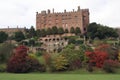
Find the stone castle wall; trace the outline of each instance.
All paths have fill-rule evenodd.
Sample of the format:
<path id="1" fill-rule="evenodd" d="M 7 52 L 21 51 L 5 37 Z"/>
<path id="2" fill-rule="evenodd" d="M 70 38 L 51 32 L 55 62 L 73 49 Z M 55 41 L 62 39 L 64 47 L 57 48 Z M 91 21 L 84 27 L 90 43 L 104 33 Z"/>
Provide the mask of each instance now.
<path id="1" fill-rule="evenodd" d="M 80 28 L 82 33 L 84 33 L 86 31 L 86 27 L 89 23 L 89 9 L 80 9 L 80 6 L 78 6 L 78 10 L 76 11 L 75 12 L 73 8 L 73 11 L 69 12 L 68 13 L 65 9 L 64 12 L 54 12 L 54 8 L 52 14 L 50 10 L 46 11 L 48 12 L 44 11 L 41 11 L 41 13 L 39 13 L 37 11 L 36 16 L 36 29 L 43 29 L 52 28 L 53 26 L 62 27 L 64 28 L 62 29 L 66 29 L 70 30 L 71 27 L 75 27 L 74 28 L 78 27 Z"/>

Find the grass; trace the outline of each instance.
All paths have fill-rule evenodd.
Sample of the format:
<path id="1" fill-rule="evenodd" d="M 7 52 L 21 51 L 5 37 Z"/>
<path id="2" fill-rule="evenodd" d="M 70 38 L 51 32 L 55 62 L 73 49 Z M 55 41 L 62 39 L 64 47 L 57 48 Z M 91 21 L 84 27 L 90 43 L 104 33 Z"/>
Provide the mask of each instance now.
<path id="1" fill-rule="evenodd" d="M 120 80 L 120 75 L 118 74 L 37 74 L 33 73 L 29 74 L 16 74 L 4 73 L 0 73 L 0 80 Z"/>

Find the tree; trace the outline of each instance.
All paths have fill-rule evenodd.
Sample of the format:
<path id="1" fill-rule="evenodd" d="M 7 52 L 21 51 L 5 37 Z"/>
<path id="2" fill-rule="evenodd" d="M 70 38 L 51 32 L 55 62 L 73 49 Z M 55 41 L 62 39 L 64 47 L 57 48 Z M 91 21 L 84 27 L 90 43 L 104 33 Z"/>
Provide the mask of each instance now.
<path id="1" fill-rule="evenodd" d="M 19 42 L 25 39 L 25 37 L 23 33 L 24 32 L 19 31 L 17 32 L 15 32 L 14 39 L 15 41 Z"/>
<path id="2" fill-rule="evenodd" d="M 30 39 L 29 42 L 29 46 L 34 46 L 35 44 L 35 40 L 34 39 Z"/>
<path id="3" fill-rule="evenodd" d="M 60 34 L 60 35 L 64 33 L 64 31 L 62 27 L 58 28 L 58 34 Z"/>
<path id="4" fill-rule="evenodd" d="M 65 56 L 68 61 L 69 69 L 71 70 L 78 69 L 82 66 L 81 59 L 80 60 L 81 56 L 81 52 L 78 50 L 74 50 L 76 49 L 71 48 L 71 44 L 70 47 L 66 48 L 61 51 L 61 55 Z"/>
<path id="5" fill-rule="evenodd" d="M 6 63 L 10 57 L 12 53 L 12 51 L 14 47 L 14 45 L 12 44 L 6 43 L 4 43 L 0 45 L 0 63 Z M 7 50 L 6 51 L 6 49 L 7 49 Z"/>
<path id="6" fill-rule="evenodd" d="M 118 32 L 119 40 L 120 38 L 120 29 L 118 28 L 116 28 L 117 34 Z"/>
<path id="7" fill-rule="evenodd" d="M 52 57 L 51 66 L 52 64 L 52 71 L 63 71 L 67 69 L 68 64 L 68 60 L 66 59 L 67 58 L 62 55 L 57 54 L 53 54 L 51 55 L 55 57 Z"/>
<path id="8" fill-rule="evenodd" d="M 102 45 L 101 47 L 101 45 L 97 47 L 93 50 L 95 51 L 86 51 L 85 53 L 89 60 L 89 63 L 96 66 L 96 67 L 100 68 L 104 67 L 103 66 L 104 61 L 108 59 L 109 58 L 108 51 L 107 53 L 106 48 L 109 46 L 107 45 Z"/>
<path id="9" fill-rule="evenodd" d="M 76 27 L 75 29 L 75 33 L 76 35 L 80 35 L 81 32 L 79 27 Z"/>
<path id="10" fill-rule="evenodd" d="M 0 43 L 2 43 L 7 40 L 8 36 L 9 35 L 4 32 L 2 30 L 0 33 Z"/>
<path id="11" fill-rule="evenodd" d="M 45 29 L 42 29 L 41 32 L 41 37 L 45 37 L 46 35 L 47 34 Z"/>
<path id="12" fill-rule="evenodd" d="M 36 32 L 33 26 L 32 25 L 29 31 L 29 35 L 31 36 L 31 38 L 36 36 Z"/>
<path id="13" fill-rule="evenodd" d="M 65 33 L 68 33 L 69 32 L 68 29 L 65 29 Z"/>
<path id="14" fill-rule="evenodd" d="M 52 29 L 52 31 L 54 35 L 58 33 L 58 28 L 55 26 L 53 26 Z"/>
<path id="15" fill-rule="evenodd" d="M 45 72 L 45 66 L 40 64 L 38 60 L 31 55 L 31 56 L 27 54 L 28 48 L 26 46 L 20 45 L 22 46 L 18 46 L 15 50 L 15 52 L 11 57 L 8 62 L 7 67 L 7 71 L 13 73 L 24 73 L 32 71 L 34 71 L 38 70 L 43 72 L 44 70 Z"/>
<path id="16" fill-rule="evenodd" d="M 37 37 L 41 37 L 41 30 L 39 29 L 37 30 L 36 31 L 36 35 Z"/>
<path id="17" fill-rule="evenodd" d="M 91 25 L 90 23 L 87 29 L 87 36 L 93 39 L 96 38 L 103 39 L 111 37 L 116 38 L 118 37 L 118 34 L 116 30 L 107 26 L 106 26 L 99 24 L 95 23 L 91 23 Z"/>
<path id="18" fill-rule="evenodd" d="M 30 38 L 32 38 L 38 36 L 33 26 L 32 25 L 30 29 L 26 29 L 25 27 L 25 37 Z"/>
<path id="19" fill-rule="evenodd" d="M 17 73 L 21 73 L 28 72 L 30 68 L 30 65 L 28 65 L 27 61 L 26 57 L 27 59 L 28 54 L 27 53 L 27 49 L 28 51 L 27 47 L 23 46 L 20 46 L 16 48 L 16 52 L 15 53 L 10 59 L 8 62 L 7 67 L 7 71 L 10 72 Z"/>
<path id="20" fill-rule="evenodd" d="M 52 33 L 53 33 L 51 28 L 49 28 L 46 30 L 47 34 L 48 35 L 52 35 Z"/>
<path id="21" fill-rule="evenodd" d="M 75 31 L 73 27 L 71 27 L 70 32 L 71 33 L 75 33 Z"/>

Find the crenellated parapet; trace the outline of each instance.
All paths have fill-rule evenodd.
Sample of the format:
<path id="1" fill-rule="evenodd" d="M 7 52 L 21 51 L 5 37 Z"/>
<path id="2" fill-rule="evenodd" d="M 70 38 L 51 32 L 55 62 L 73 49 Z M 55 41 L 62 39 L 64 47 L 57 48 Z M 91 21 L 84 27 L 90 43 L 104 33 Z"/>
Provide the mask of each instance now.
<path id="1" fill-rule="evenodd" d="M 50 27 L 50 28 L 54 26 L 61 27 L 63 27 L 65 29 L 67 28 L 70 32 L 70 28 L 73 27 L 75 28 L 78 27 L 80 28 L 82 33 L 86 32 L 86 28 L 89 23 L 89 9 L 81 9 L 79 5 L 77 9 L 77 10 L 67 11 L 66 9 L 62 12 L 55 12 L 54 8 L 53 7 L 52 12 L 49 8 L 47 11 L 44 10 L 39 13 L 37 11 L 36 16 L 36 29 L 44 29 L 44 28 L 46 29 Z"/>

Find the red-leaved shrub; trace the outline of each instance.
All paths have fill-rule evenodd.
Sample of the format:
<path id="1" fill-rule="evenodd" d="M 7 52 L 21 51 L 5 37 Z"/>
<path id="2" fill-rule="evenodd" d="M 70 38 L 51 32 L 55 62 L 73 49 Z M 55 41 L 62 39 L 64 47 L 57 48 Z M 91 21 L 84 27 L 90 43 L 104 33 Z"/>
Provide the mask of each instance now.
<path id="1" fill-rule="evenodd" d="M 30 66 L 27 62 L 26 56 L 27 57 L 28 56 L 27 51 L 29 49 L 24 46 L 18 46 L 16 49 L 16 51 L 13 56 L 12 56 L 8 62 L 7 67 L 7 71 L 10 72 L 17 73 L 21 73 L 28 72 L 30 68 Z"/>
<path id="2" fill-rule="evenodd" d="M 89 58 L 89 63 L 93 64 L 94 65 L 99 68 L 101 68 L 102 67 L 104 62 L 108 57 L 107 53 L 99 50 L 96 50 L 92 52 L 87 51 L 89 52 L 86 52 L 86 56 Z"/>
<path id="3" fill-rule="evenodd" d="M 115 72 L 115 69 L 120 67 L 120 63 L 118 61 L 112 60 L 105 60 L 103 66 L 103 70 L 109 73 L 111 73 Z"/>

